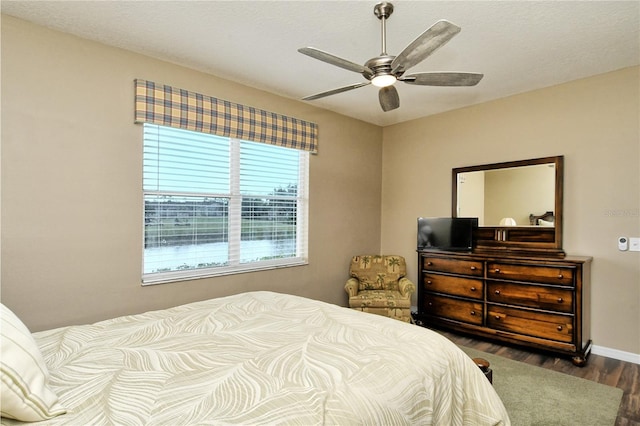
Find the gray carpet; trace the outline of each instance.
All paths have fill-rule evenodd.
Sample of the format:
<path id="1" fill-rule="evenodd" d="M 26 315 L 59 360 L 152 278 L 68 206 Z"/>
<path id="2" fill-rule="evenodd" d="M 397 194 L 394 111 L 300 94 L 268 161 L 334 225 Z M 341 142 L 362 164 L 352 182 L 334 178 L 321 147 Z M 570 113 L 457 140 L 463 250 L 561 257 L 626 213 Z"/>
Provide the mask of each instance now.
<path id="1" fill-rule="evenodd" d="M 549 370 L 461 346 L 462 350 L 473 358 L 480 357 L 490 361 L 493 372 L 493 385 L 508 410 L 513 426 L 601 426 L 614 425 L 623 393 L 621 389 L 596 383 L 588 380 Z"/>

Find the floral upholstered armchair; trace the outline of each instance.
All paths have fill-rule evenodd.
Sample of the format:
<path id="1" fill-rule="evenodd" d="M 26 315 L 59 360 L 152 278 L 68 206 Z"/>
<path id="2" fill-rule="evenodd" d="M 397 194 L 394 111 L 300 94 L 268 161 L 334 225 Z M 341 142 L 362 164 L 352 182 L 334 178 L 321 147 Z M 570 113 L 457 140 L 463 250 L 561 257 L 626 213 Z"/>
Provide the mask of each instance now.
<path id="1" fill-rule="evenodd" d="M 405 260 L 402 256 L 392 255 L 362 255 L 352 257 L 350 268 L 350 278 L 345 285 L 345 289 L 349 297 L 349 307 L 357 310 L 386 316 L 407 322 L 411 322 L 411 296 L 417 287 L 406 277 L 406 265 Z"/>

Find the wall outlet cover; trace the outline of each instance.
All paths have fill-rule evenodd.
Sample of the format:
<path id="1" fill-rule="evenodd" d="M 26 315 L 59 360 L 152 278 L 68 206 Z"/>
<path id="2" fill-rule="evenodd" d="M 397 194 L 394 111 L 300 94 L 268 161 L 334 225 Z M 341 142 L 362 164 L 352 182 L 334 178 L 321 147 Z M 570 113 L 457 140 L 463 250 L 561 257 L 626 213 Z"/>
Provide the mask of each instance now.
<path id="1" fill-rule="evenodd" d="M 640 238 L 636 237 L 631 237 L 633 238 L 629 238 L 629 251 L 640 251 Z"/>

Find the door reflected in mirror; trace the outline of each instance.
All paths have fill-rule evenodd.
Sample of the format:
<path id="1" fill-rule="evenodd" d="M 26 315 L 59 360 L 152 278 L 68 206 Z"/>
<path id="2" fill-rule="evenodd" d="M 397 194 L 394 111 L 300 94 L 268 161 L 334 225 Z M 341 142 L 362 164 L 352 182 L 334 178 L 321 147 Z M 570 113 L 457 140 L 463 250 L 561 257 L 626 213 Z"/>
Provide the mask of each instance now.
<path id="1" fill-rule="evenodd" d="M 554 226 L 553 216 L 544 213 L 554 212 L 556 204 L 556 171 L 554 163 L 548 163 L 505 168 L 462 172 L 457 173 L 457 194 L 456 217 L 478 217 L 479 226 Z M 534 216 L 545 216 L 538 219 Z"/>

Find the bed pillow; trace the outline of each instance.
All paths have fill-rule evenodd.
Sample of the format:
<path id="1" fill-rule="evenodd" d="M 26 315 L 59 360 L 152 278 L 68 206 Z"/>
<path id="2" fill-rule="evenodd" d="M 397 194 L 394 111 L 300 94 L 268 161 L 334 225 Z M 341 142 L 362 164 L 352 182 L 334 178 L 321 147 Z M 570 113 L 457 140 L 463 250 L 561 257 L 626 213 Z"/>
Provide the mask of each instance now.
<path id="1" fill-rule="evenodd" d="M 24 421 L 39 421 L 48 419 L 67 412 L 59 403 L 57 395 L 47 386 L 49 373 L 39 349 L 29 330 L 15 314 L 4 305 L 0 304 L 1 331 L 0 342 L 0 376 L 1 380 L 0 395 L 1 416 Z"/>
<path id="2" fill-rule="evenodd" d="M 552 227 L 554 226 L 554 221 L 547 221 L 542 219 L 538 219 L 538 224 L 539 226 Z"/>

